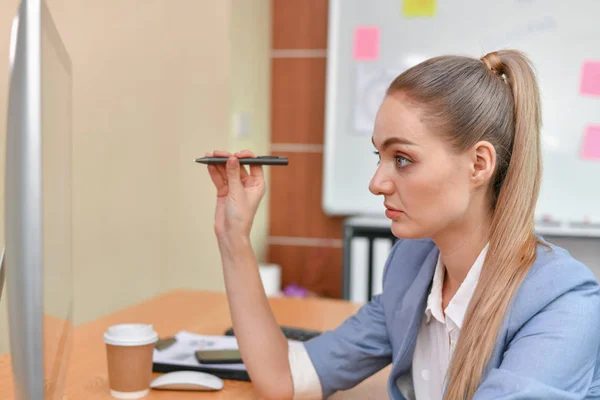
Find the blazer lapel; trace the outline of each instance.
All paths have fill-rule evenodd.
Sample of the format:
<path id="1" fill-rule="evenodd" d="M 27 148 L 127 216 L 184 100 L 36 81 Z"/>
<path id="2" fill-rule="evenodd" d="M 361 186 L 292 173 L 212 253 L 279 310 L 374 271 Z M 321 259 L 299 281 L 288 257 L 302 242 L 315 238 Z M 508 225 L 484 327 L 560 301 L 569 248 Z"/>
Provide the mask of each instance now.
<path id="1" fill-rule="evenodd" d="M 413 282 L 404 295 L 395 313 L 391 331 L 392 335 L 399 335 L 394 338 L 398 345 L 394 358 L 389 383 L 395 387 L 395 383 L 403 371 L 402 365 L 405 365 L 406 357 L 412 357 L 416 341 L 417 334 L 426 305 L 426 301 L 432 281 L 439 254 L 438 248 L 434 247 L 426 257 Z"/>

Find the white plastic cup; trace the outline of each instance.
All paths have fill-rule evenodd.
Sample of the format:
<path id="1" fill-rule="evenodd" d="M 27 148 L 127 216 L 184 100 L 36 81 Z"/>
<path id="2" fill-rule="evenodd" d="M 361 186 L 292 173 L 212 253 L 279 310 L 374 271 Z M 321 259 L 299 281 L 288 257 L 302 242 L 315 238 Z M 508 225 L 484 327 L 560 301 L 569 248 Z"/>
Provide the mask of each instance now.
<path id="1" fill-rule="evenodd" d="M 259 271 L 261 279 L 265 292 L 268 297 L 276 296 L 281 293 L 281 267 L 276 264 L 259 264 Z"/>

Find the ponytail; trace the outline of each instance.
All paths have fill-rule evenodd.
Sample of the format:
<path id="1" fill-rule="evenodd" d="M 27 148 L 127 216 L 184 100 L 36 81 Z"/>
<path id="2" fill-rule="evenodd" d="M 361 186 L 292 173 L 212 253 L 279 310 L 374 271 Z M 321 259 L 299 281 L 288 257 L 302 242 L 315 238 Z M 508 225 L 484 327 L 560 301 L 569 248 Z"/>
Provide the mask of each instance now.
<path id="1" fill-rule="evenodd" d="M 536 256 L 537 239 L 534 232 L 534 214 L 541 181 L 541 157 L 540 140 L 541 118 L 539 93 L 535 77 L 529 62 L 521 53 L 514 51 L 499 51 L 485 56 L 482 60 L 489 73 L 510 87 L 514 106 L 514 138 L 509 163 L 504 177 L 501 171 L 496 176 L 495 186 L 499 189 L 492 220 L 489 247 L 477 287 L 469 305 L 450 367 L 446 400 L 472 399 L 496 344 L 496 340 L 511 301 L 534 261 Z"/>

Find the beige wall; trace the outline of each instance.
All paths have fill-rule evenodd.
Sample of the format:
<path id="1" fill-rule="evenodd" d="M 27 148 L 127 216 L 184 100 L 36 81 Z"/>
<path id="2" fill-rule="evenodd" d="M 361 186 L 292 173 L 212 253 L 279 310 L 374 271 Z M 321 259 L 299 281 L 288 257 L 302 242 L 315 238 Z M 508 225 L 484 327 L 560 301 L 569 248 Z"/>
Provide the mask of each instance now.
<path id="1" fill-rule="evenodd" d="M 258 155 L 268 154 L 270 146 L 270 94 L 271 0 L 231 0 L 232 13 L 231 26 L 230 68 L 231 74 L 231 137 L 229 147 L 230 151 L 249 149 Z M 259 261 L 266 261 L 267 254 L 268 220 L 269 193 L 268 191 L 259 207 L 252 231 L 251 240 Z M 236 137 L 233 120 L 236 113 L 245 113 L 250 115 L 252 121 L 250 135 L 246 137 Z M 263 168 L 267 184 L 269 177 L 269 167 Z"/>
<path id="2" fill-rule="evenodd" d="M 73 62 L 73 242 L 75 323 L 80 324 L 176 287 L 223 290 L 220 261 L 213 232 L 214 191 L 204 168 L 192 160 L 211 149 L 249 147 L 264 153 L 268 140 L 268 29 L 270 12 L 268 0 L 254 0 L 252 8 L 242 0 L 235 0 L 263 25 L 246 21 L 230 1 L 218 0 L 205 1 L 179 0 L 176 8 L 173 1 L 113 0 L 46 0 Z M 230 114 L 239 107 L 250 110 L 255 116 L 254 136 L 246 143 L 231 139 Z M 9 29 L 17 0 L 0 1 L 0 56 L 8 54 Z M 0 62 L 0 141 L 3 158 L 6 120 L 7 63 Z M 259 254 L 264 254 L 267 222 L 263 206 L 253 232 L 253 242 Z M 0 304 L 0 353 L 7 351 L 6 298 Z M 255 46 L 262 60 L 248 63 L 249 69 L 237 68 L 230 72 L 231 60 L 251 59 L 253 49 L 247 46 Z M 257 94 L 239 94 L 236 83 L 252 80 L 244 89 Z M 3 239 L 4 204 L 2 199 L 0 206 Z M 247 74 L 231 81 L 230 73 Z M 234 48 L 246 49 L 243 57 Z M 2 170 L 0 183 L 4 189 L 4 174 Z"/>

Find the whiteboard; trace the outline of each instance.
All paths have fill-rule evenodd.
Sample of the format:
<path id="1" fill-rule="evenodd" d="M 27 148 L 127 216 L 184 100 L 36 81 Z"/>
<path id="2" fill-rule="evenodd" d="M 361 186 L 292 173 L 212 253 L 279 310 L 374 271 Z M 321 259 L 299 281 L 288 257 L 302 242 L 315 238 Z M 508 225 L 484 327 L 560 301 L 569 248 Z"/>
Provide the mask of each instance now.
<path id="1" fill-rule="evenodd" d="M 377 156 L 373 154 L 371 139 L 375 113 L 383 97 L 383 93 L 393 78 L 404 70 L 430 57 L 446 54 L 468 55 L 479 58 L 488 52 L 504 48 L 514 48 L 527 53 L 536 68 L 541 91 L 543 119 L 542 142 L 544 172 L 541 191 L 536 211 L 536 229 L 543 234 L 600 236 L 600 94 L 595 94 L 600 86 L 600 0 L 495 0 L 411 0 L 434 7 L 433 15 L 411 17 L 404 14 L 403 0 L 330 0 L 329 19 L 323 185 L 322 207 L 328 215 L 383 215 L 383 198 L 371 194 L 368 189 L 369 182 L 376 169 Z M 359 32 L 367 41 L 367 47 L 361 42 L 354 42 Z M 374 39 L 377 43 L 377 48 L 368 48 Z"/>

